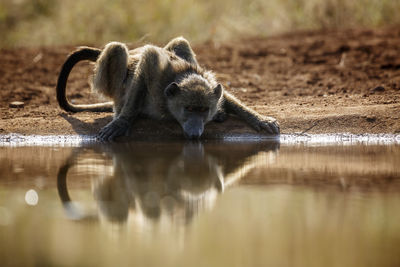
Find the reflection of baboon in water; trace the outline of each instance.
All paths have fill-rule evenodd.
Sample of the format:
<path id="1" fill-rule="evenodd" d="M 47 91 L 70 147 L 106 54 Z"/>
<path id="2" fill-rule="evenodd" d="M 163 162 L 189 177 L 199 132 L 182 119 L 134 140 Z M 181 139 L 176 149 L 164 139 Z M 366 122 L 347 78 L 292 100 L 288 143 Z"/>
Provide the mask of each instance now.
<path id="1" fill-rule="evenodd" d="M 190 143 L 182 147 L 182 144 L 173 145 L 149 144 L 120 144 L 106 147 L 106 153 L 112 157 L 113 167 L 113 172 L 112 176 L 96 180 L 93 193 L 98 205 L 100 213 L 108 220 L 122 222 L 127 220 L 130 210 L 134 210 L 136 214 L 141 214 L 148 218 L 158 220 L 162 216 L 181 219 L 188 223 L 199 210 L 212 207 L 219 192 L 223 191 L 226 186 L 232 184 L 235 180 L 240 178 L 255 165 L 256 160 L 251 160 L 251 156 L 255 156 L 260 152 L 278 149 L 278 143 L 269 143 L 263 146 L 259 144 L 235 145 L 230 148 L 230 154 L 226 154 L 226 145 L 216 144 L 208 147 L 198 143 Z M 79 214 L 79 210 L 74 207 L 68 194 L 66 183 L 67 172 L 71 168 L 81 152 L 77 152 L 72 155 L 65 165 L 60 168 L 58 176 L 58 187 L 60 197 L 66 210 L 71 217 L 77 219 L 88 218 Z M 104 153 L 103 148 L 97 153 Z"/>
<path id="2" fill-rule="evenodd" d="M 226 118 L 225 112 L 235 114 L 257 130 L 272 134 L 279 134 L 279 125 L 274 118 L 263 116 L 244 105 L 232 95 L 225 91 L 221 85 L 216 80 L 212 72 L 202 69 L 198 64 L 195 56 L 187 40 L 183 38 L 175 38 L 163 48 L 152 45 L 148 45 L 129 51 L 125 44 L 115 42 L 107 44 L 103 50 L 92 48 L 81 48 L 70 55 L 64 64 L 57 83 L 57 98 L 61 107 L 67 111 L 77 112 L 82 111 L 109 111 L 114 110 L 114 119 L 100 131 L 99 137 L 104 140 L 111 140 L 119 136 L 128 134 L 133 121 L 139 116 L 144 116 L 159 120 L 166 119 L 174 119 L 179 122 L 186 137 L 191 139 L 198 138 L 202 135 L 205 124 L 211 120 L 222 121 Z M 66 84 L 69 73 L 75 64 L 82 60 L 96 61 L 93 80 L 93 89 L 102 95 L 111 98 L 113 102 L 85 105 L 77 105 L 70 103 L 66 97 Z"/>

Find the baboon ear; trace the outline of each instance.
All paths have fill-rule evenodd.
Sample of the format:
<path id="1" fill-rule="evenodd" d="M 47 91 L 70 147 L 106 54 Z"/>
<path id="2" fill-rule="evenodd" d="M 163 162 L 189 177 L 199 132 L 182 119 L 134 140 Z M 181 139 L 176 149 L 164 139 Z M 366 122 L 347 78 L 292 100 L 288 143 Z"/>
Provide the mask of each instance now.
<path id="1" fill-rule="evenodd" d="M 214 89 L 213 91 L 215 96 L 218 98 L 219 98 L 221 97 L 223 88 L 221 84 L 218 84 Z"/>
<path id="2" fill-rule="evenodd" d="M 173 82 L 172 83 L 168 85 L 166 89 L 164 91 L 164 95 L 168 98 L 175 96 L 178 92 L 179 94 L 180 89 L 179 85 L 177 83 Z"/>

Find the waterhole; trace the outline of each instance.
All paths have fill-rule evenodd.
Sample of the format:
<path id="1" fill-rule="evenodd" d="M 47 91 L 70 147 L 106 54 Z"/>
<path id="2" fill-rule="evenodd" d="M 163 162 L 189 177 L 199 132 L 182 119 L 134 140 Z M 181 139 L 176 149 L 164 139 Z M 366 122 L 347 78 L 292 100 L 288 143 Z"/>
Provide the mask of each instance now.
<path id="1" fill-rule="evenodd" d="M 282 136 L 280 140 L 236 140 L 192 142 L 136 142 L 116 144 L 99 144 L 89 138 L 75 137 L 29 137 L 13 136 L 3 137 L 0 147 L 0 266 L 400 266 L 400 139 L 396 136 Z"/>

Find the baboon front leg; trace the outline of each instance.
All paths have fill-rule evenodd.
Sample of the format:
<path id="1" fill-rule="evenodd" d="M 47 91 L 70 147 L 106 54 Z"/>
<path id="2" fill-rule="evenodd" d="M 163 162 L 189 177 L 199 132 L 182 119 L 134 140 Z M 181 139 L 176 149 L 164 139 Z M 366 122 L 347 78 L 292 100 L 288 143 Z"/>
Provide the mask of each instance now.
<path id="1" fill-rule="evenodd" d="M 280 134 L 280 127 L 278 123 L 275 118 L 260 115 L 255 111 L 247 107 L 232 95 L 225 91 L 224 94 L 224 107 L 227 112 L 231 113 L 236 115 L 245 121 L 251 126 L 258 131 L 264 131 L 270 134 Z"/>
<path id="2" fill-rule="evenodd" d="M 127 95 L 120 112 L 116 115 L 112 121 L 102 128 L 98 135 L 101 140 L 107 141 L 111 141 L 120 136 L 128 135 L 133 121 L 138 116 L 143 102 L 144 86 L 143 80 L 139 75 L 136 79 L 134 78 L 132 86 L 127 93 Z"/>
<path id="3" fill-rule="evenodd" d="M 198 64 L 196 58 L 195 54 L 191 48 L 189 42 L 181 36 L 170 41 L 164 48 L 165 49 L 176 54 L 179 57 L 189 62 L 190 63 L 197 65 Z"/>

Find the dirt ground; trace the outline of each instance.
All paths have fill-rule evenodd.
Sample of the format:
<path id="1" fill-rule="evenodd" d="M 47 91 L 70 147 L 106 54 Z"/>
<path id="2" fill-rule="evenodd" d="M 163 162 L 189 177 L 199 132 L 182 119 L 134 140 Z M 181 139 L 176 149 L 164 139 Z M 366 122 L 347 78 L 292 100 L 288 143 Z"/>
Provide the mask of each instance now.
<path id="1" fill-rule="evenodd" d="M 216 72 L 218 78 L 226 88 L 245 103 L 263 114 L 276 117 L 280 123 L 282 133 L 400 133 L 400 27 L 374 30 L 368 29 L 358 29 L 339 31 L 321 31 L 297 32 L 265 38 L 254 38 L 222 43 L 210 42 L 193 46 L 200 64 Z M 58 106 L 55 95 L 55 87 L 59 71 L 66 57 L 75 47 L 69 46 L 0 50 L 0 134 L 16 133 L 25 134 L 94 134 L 111 119 L 111 113 L 86 113 L 73 114 L 62 111 Z M 80 63 L 73 71 L 70 77 L 67 90 L 71 99 L 78 103 L 100 101 L 90 92 L 87 81 L 92 69 L 90 63 Z M 141 120 L 135 124 L 134 134 L 145 136 L 181 135 L 180 127 L 176 123 Z M 255 133 L 236 118 L 230 118 L 225 123 L 211 123 L 206 126 L 205 137 L 214 137 L 222 133 Z M 24 107 L 18 108 L 9 107 L 12 101 L 24 101 Z"/>

